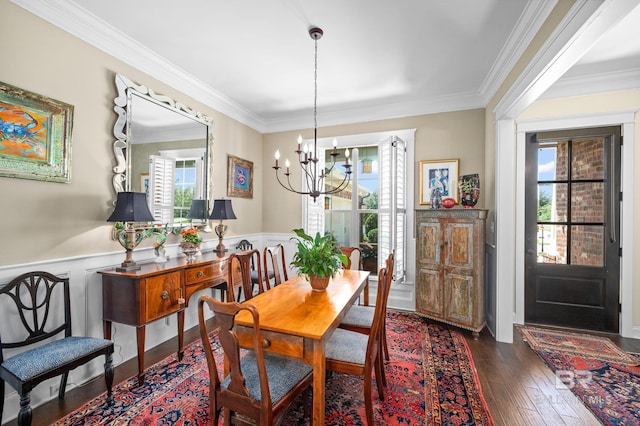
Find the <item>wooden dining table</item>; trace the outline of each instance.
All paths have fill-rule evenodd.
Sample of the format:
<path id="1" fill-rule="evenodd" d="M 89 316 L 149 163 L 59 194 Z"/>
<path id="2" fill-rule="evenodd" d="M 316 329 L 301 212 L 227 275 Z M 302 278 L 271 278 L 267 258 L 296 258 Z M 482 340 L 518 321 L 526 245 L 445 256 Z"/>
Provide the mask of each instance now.
<path id="1" fill-rule="evenodd" d="M 323 425 L 325 410 L 325 379 L 326 375 L 325 344 L 344 317 L 350 307 L 358 298 L 369 276 L 369 271 L 343 270 L 331 279 L 326 291 L 314 291 L 306 280 L 300 277 L 292 278 L 273 288 L 252 298 L 248 302 L 258 309 L 262 345 L 266 351 L 298 359 L 313 366 L 313 408 L 312 425 Z M 242 311 L 236 317 L 236 329 L 241 346 L 251 348 L 253 340 L 252 319 L 247 311 Z"/>

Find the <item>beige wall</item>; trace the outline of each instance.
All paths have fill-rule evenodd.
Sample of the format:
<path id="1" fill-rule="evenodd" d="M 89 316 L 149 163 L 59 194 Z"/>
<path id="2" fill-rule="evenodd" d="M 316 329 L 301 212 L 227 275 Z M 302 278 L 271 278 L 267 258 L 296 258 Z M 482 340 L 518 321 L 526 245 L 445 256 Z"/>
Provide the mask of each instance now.
<path id="1" fill-rule="evenodd" d="M 117 95 L 113 77 L 119 72 L 137 83 L 146 85 L 212 117 L 214 122 L 214 150 L 213 197 L 226 196 L 226 155 L 230 153 L 254 162 L 257 176 L 261 176 L 261 134 L 205 106 L 38 18 L 6 0 L 0 0 L 0 55 L 3 59 L 0 80 L 5 83 L 71 104 L 75 106 L 71 155 L 71 182 L 66 184 L 0 177 L 2 236 L 5 242 L 0 250 L 0 266 L 43 260 L 122 250 L 119 244 L 110 239 L 111 225 L 105 222 L 112 210 L 111 202 L 116 198 L 111 182 L 113 161 L 113 126 L 116 116 L 113 110 L 113 98 Z M 260 221 L 262 206 L 262 182 L 257 178 L 254 182 L 254 196 L 252 200 L 234 198 L 234 209 L 239 219 L 230 224 L 229 235 L 260 232 Z M 27 27 L 30 36 L 24 36 Z"/>
<path id="2" fill-rule="evenodd" d="M 469 110 L 443 113 L 322 128 L 318 129 L 318 135 L 322 138 L 415 128 L 415 158 L 408 158 L 408 167 L 413 167 L 415 171 L 415 190 L 413 196 L 416 208 L 426 208 L 418 205 L 419 178 L 418 167 L 419 160 L 432 160 L 456 158 L 460 160 L 460 174 L 479 173 L 481 182 L 481 193 L 478 207 L 483 207 L 484 171 L 484 109 Z M 298 133 L 305 138 L 313 138 L 313 128 L 302 131 L 281 132 L 264 135 L 263 160 L 264 166 L 264 199 L 262 227 L 264 232 L 288 232 L 301 225 L 302 215 L 301 204 L 298 196 L 280 187 L 275 178 L 273 167 L 275 150 L 280 148 L 282 165 L 286 156 L 293 161 Z M 291 180 L 294 187 L 299 187 L 300 175 L 292 172 L 300 170 L 298 165 L 291 168 L 292 173 Z"/>

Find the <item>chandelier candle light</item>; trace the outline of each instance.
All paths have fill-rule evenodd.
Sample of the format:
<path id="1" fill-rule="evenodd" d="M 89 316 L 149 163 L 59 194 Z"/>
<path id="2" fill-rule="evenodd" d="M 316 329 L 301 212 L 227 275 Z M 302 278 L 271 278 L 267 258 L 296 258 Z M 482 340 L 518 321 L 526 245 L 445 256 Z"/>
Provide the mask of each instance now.
<path id="1" fill-rule="evenodd" d="M 309 28 L 309 34 L 315 42 L 314 92 L 314 135 L 313 148 L 310 148 L 308 144 L 303 144 L 303 140 L 301 135 L 298 136 L 298 143 L 297 148 L 294 152 L 297 154 L 299 163 L 306 183 L 306 190 L 297 190 L 291 185 L 290 178 L 290 163 L 287 157 L 285 161 L 285 167 L 286 185 L 281 181 L 279 173 L 280 166 L 279 165 L 280 153 L 278 149 L 275 154 L 275 164 L 274 168 L 278 182 L 281 186 L 289 191 L 303 195 L 310 195 L 315 202 L 320 195 L 324 195 L 337 193 L 343 190 L 348 186 L 352 172 L 349 157 L 349 150 L 345 149 L 345 174 L 341 183 L 333 188 L 327 190 L 323 187 L 325 178 L 332 172 L 338 155 L 336 138 L 333 141 L 333 149 L 331 153 L 332 160 L 329 167 L 324 167 L 319 171 L 319 163 L 317 145 L 317 79 L 317 40 L 321 38 L 323 34 L 322 29 L 315 27 Z"/>

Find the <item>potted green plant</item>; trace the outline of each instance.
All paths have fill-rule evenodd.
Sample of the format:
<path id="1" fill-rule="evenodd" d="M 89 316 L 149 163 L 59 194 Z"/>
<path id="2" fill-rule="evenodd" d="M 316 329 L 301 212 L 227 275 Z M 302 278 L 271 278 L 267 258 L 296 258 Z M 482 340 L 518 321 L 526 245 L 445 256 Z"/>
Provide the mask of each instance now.
<path id="1" fill-rule="evenodd" d="M 341 252 L 334 237 L 329 233 L 322 235 L 318 232 L 315 237 L 306 234 L 303 229 L 294 229 L 293 232 L 298 236 L 291 239 L 297 241 L 297 251 L 294 255 L 290 265 L 298 269 L 299 274 L 307 276 L 312 288 L 317 291 L 324 291 L 328 285 L 329 280 L 338 270 L 347 265 L 348 261 L 347 257 Z"/>

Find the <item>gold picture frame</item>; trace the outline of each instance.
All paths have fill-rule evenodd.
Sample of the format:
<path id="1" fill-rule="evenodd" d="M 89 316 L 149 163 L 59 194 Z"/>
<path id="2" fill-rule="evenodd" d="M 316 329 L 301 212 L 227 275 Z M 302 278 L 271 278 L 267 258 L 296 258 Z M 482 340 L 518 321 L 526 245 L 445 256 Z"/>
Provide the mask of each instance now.
<path id="1" fill-rule="evenodd" d="M 228 177 L 227 196 L 253 199 L 253 162 L 232 155 L 228 155 Z"/>
<path id="2" fill-rule="evenodd" d="M 458 205 L 459 200 L 457 187 L 459 175 L 459 159 L 447 159 L 443 160 L 423 160 L 419 162 L 420 190 L 419 205 L 429 205 L 432 191 L 436 187 L 440 188 L 442 198 L 453 198 Z"/>
<path id="3" fill-rule="evenodd" d="M 71 141 L 74 106 L 69 104 L 0 82 L 0 153 L 0 176 L 45 181 L 68 183 L 71 179 Z"/>

